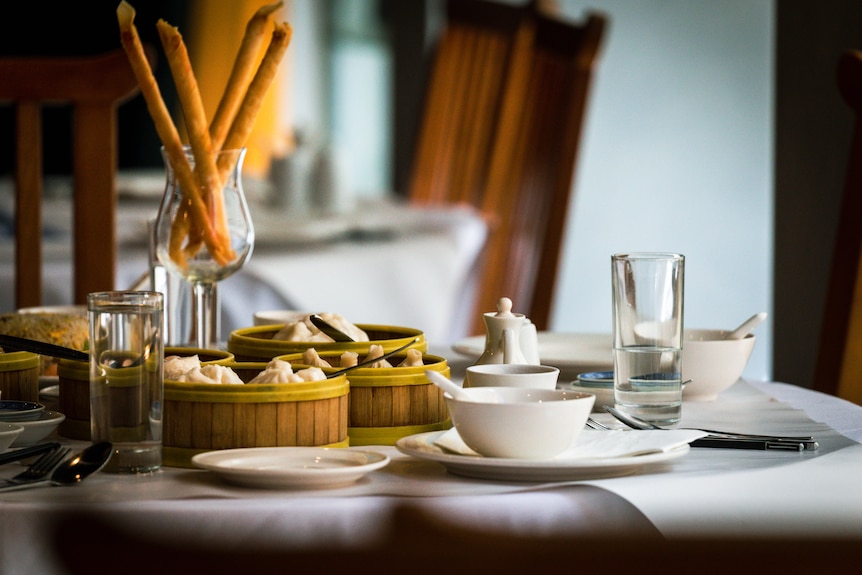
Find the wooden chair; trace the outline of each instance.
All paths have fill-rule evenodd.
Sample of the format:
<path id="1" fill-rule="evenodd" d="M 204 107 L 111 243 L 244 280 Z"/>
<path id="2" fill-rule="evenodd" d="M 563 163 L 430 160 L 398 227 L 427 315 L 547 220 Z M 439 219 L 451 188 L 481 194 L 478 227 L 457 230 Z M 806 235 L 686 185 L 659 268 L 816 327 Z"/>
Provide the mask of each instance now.
<path id="1" fill-rule="evenodd" d="M 823 317 L 815 375 L 814 388 L 862 405 L 862 190 L 862 50 L 845 52 L 840 58 L 837 71 L 838 87 L 843 98 L 856 114 L 837 231 L 834 245 L 832 266 Z"/>
<path id="2" fill-rule="evenodd" d="M 410 194 L 413 202 L 442 203 L 467 203 L 480 209 L 489 221 L 490 233 L 483 257 L 475 299 L 474 332 L 479 333 L 484 329 L 480 313 L 495 310 L 499 297 L 511 297 L 517 311 L 525 313 L 541 331 L 548 328 L 583 119 L 594 66 L 607 22 L 602 15 L 590 14 L 583 24 L 568 23 L 540 12 L 534 3 L 508 10 L 517 23 L 513 31 L 511 22 L 494 33 L 498 40 L 496 50 L 458 48 L 454 39 L 465 35 L 461 42 L 477 47 L 490 31 L 460 17 L 458 10 L 489 11 L 501 6 L 474 0 L 450 3 L 449 24 L 437 52 L 435 72 L 431 79 Z"/>
<path id="3" fill-rule="evenodd" d="M 70 104 L 73 110 L 73 158 L 74 302 L 83 305 L 89 292 L 114 289 L 116 267 L 116 210 L 115 177 L 117 165 L 117 106 L 138 92 L 138 85 L 124 52 L 119 50 L 104 55 L 68 58 L 0 58 L 0 102 L 15 106 L 16 129 L 15 160 L 16 284 L 16 306 L 40 306 L 42 290 L 41 223 L 42 161 L 42 130 L 41 107 L 47 104 Z"/>

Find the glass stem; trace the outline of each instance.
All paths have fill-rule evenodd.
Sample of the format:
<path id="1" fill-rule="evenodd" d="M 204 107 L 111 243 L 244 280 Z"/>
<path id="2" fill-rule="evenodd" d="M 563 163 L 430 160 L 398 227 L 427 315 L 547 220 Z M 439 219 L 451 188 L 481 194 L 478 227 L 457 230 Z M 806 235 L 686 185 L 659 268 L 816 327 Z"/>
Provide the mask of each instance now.
<path id="1" fill-rule="evenodd" d="M 193 304 L 192 317 L 195 318 L 193 340 L 198 348 L 205 349 L 214 349 L 218 344 L 220 329 L 220 309 L 218 299 L 216 282 L 195 282 L 193 286 Z"/>

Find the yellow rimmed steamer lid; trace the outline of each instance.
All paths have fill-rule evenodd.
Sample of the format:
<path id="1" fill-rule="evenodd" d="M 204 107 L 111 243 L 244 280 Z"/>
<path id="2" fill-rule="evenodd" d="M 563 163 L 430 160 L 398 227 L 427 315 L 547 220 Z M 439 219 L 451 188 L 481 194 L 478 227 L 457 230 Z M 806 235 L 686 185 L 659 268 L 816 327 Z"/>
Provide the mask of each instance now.
<path id="1" fill-rule="evenodd" d="M 1 392 L 0 399 L 5 400 L 38 401 L 39 387 L 40 356 L 30 352 L 21 351 L 17 352 L 0 353 L 0 388 Z"/>
<path id="2" fill-rule="evenodd" d="M 345 373 L 350 384 L 348 430 L 350 445 L 394 445 L 399 438 L 420 433 L 449 429 L 451 425 L 447 407 L 441 390 L 424 375 L 426 370 L 436 370 L 446 377 L 450 377 L 450 369 L 445 358 L 423 353 L 423 366 L 398 367 L 406 357 L 406 353 L 393 356 L 387 360 L 394 367 L 360 367 Z M 331 364 L 333 368 L 323 368 L 324 372 L 330 372 L 340 369 L 340 354 L 324 354 L 319 352 L 320 358 Z M 278 358 L 289 362 L 296 371 L 304 367 L 302 354 L 289 354 Z"/>
<path id="3" fill-rule="evenodd" d="M 347 415 L 349 386 L 345 375 L 319 381 L 294 383 L 229 384 L 180 382 L 165 380 L 163 415 L 163 465 L 177 467 L 192 467 L 191 458 L 196 454 L 211 450 L 253 447 L 313 446 L 318 447 L 347 447 L 349 443 L 347 433 Z M 245 382 L 265 369 L 267 362 L 234 362 L 221 364 L 230 368 Z"/>
<path id="4" fill-rule="evenodd" d="M 367 334 L 370 341 L 364 342 L 320 342 L 273 340 L 273 336 L 284 327 L 284 323 L 236 329 L 230 334 L 227 344 L 227 350 L 233 353 L 238 361 L 268 361 L 276 357 L 303 352 L 309 348 L 313 348 L 321 355 L 340 354 L 347 351 L 351 351 L 361 354 L 366 354 L 370 344 L 379 344 L 385 352 L 391 351 L 408 344 L 415 339 L 419 338 L 412 347 L 424 352 L 427 350 L 427 342 L 422 331 L 414 328 L 394 326 L 361 324 L 356 326 Z"/>

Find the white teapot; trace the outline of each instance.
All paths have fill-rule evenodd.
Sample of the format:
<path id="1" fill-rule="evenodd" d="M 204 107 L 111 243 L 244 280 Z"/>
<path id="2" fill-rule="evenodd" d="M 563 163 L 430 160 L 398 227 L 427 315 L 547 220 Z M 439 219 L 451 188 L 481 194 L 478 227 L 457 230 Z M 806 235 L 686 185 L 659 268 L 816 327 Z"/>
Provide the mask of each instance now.
<path id="1" fill-rule="evenodd" d="M 535 327 L 524 315 L 512 312 L 512 300 L 504 297 L 499 300 L 497 306 L 497 312 L 489 312 L 482 315 L 486 326 L 486 335 L 485 350 L 475 364 L 539 364 L 538 356 L 534 339 L 535 333 Z M 530 357 L 526 357 L 522 345 L 521 336 L 523 332 L 527 337 L 527 347 L 530 353 Z"/>

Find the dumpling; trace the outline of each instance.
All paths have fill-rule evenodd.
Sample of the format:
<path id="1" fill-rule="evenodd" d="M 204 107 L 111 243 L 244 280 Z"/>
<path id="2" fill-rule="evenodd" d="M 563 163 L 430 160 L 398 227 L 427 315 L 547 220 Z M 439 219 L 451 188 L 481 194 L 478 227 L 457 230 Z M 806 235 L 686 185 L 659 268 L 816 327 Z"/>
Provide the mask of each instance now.
<path id="1" fill-rule="evenodd" d="M 332 342 L 330 338 L 320 332 L 314 333 L 303 321 L 287 324 L 281 329 L 273 335 L 272 340 L 289 341 L 300 341 L 304 342 L 309 341 Z"/>
<path id="2" fill-rule="evenodd" d="M 341 355 L 339 364 L 341 368 L 354 367 L 358 362 L 358 353 L 349 351 L 347 351 Z"/>
<path id="3" fill-rule="evenodd" d="M 303 354 L 303 358 L 302 362 L 306 365 L 323 368 L 324 367 L 333 367 L 328 362 L 322 359 L 314 348 L 308 348 Z"/>
<path id="4" fill-rule="evenodd" d="M 384 350 L 382 346 L 377 344 L 372 344 L 370 347 L 369 352 L 365 359 L 367 361 L 384 355 Z M 366 367 L 373 368 L 377 368 L 392 367 L 391 363 L 387 362 L 389 361 L 384 359 L 373 363 Z"/>
<path id="5" fill-rule="evenodd" d="M 163 371 L 165 380 L 169 380 L 178 381 L 178 378 L 183 374 L 193 370 L 200 369 L 201 365 L 198 355 L 188 356 L 183 356 L 171 355 L 164 358 Z"/>
<path id="6" fill-rule="evenodd" d="M 407 349 L 406 358 L 397 366 L 402 367 L 420 367 L 424 365 L 423 356 L 422 352 L 419 349 L 412 348 L 408 350 Z"/>
<path id="7" fill-rule="evenodd" d="M 323 380 L 327 378 L 324 373 L 319 367 L 311 367 L 294 372 L 290 363 L 279 359 L 273 359 L 264 370 L 249 382 L 249 384 L 260 383 L 294 383 Z"/>
<path id="8" fill-rule="evenodd" d="M 176 381 L 184 382 L 203 383 L 244 384 L 243 382 L 235 372 L 231 368 L 221 365 L 211 364 L 205 366 L 192 369 L 177 376 Z"/>

